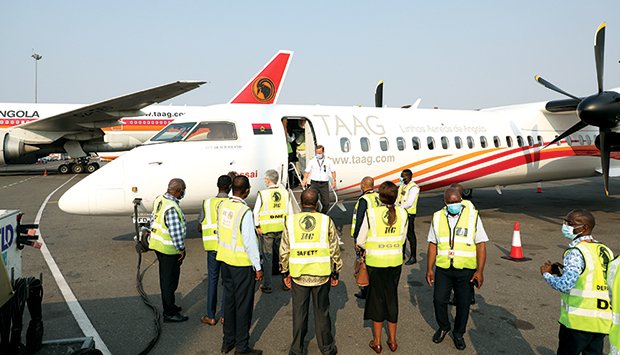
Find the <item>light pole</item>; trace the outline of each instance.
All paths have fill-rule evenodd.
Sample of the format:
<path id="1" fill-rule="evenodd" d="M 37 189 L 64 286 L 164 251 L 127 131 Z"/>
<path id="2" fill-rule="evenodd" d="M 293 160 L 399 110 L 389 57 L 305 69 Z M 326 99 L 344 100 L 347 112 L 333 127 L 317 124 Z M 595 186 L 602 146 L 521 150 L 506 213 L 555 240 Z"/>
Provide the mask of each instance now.
<path id="1" fill-rule="evenodd" d="M 37 67 L 38 61 L 42 59 L 42 56 L 34 52 L 33 53 L 31 56 L 35 61 L 35 83 L 34 98 L 34 102 L 37 103 Z"/>

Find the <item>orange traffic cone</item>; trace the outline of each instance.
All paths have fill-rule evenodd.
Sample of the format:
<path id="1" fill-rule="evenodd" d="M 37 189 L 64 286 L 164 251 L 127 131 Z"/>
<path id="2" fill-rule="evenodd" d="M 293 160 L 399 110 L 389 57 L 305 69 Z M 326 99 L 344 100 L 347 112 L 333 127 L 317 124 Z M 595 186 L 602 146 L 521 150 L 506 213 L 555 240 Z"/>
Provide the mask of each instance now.
<path id="1" fill-rule="evenodd" d="M 503 256 L 502 258 L 514 261 L 524 261 L 531 260 L 531 258 L 527 258 L 523 256 L 520 234 L 520 228 L 517 220 L 514 225 L 514 229 L 513 234 L 511 251 L 509 256 Z"/>
<path id="2" fill-rule="evenodd" d="M 542 193 L 542 186 L 541 182 L 538 182 L 537 187 L 537 188 L 536 192 L 538 193 Z"/>
<path id="3" fill-rule="evenodd" d="M 44 170 L 43 176 L 47 176 L 48 175 L 47 170 L 45 167 Z"/>

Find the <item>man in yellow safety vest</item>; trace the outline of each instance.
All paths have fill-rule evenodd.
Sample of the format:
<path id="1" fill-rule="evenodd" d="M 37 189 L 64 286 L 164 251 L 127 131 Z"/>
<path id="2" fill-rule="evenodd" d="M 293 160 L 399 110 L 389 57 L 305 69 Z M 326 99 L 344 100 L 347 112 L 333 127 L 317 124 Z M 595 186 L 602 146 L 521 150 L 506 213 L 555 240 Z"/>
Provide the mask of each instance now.
<path id="1" fill-rule="evenodd" d="M 545 281 L 554 289 L 561 292 L 560 324 L 558 354 L 602 354 L 605 335 L 610 333 L 612 325 L 612 311 L 609 300 L 607 277 L 609 262 L 614 258 L 611 250 L 601 243 L 593 239 L 592 232 L 595 225 L 595 218 L 588 210 L 576 209 L 567 214 L 562 225 L 562 235 L 570 241 L 569 247 L 564 254 L 562 271 L 554 270 L 553 264 L 549 261 L 545 262 L 540 269 Z"/>
<path id="2" fill-rule="evenodd" d="M 416 183 L 412 179 L 412 172 L 410 169 L 406 169 L 401 172 L 401 184 L 398 191 L 397 206 L 404 208 L 408 214 L 408 221 L 407 240 L 409 241 L 410 251 L 410 257 L 405 263 L 405 265 L 411 265 L 417 263 L 417 240 L 414 227 L 416 212 L 417 214 L 417 205 L 420 189 Z M 405 259 L 406 245 L 403 243 L 403 259 Z"/>

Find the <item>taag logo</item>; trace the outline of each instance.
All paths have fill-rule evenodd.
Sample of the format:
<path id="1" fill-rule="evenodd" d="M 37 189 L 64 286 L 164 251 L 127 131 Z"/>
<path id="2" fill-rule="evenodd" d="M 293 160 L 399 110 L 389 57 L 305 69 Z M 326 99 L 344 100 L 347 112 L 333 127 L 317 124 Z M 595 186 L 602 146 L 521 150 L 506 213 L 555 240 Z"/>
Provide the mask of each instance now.
<path id="1" fill-rule="evenodd" d="M 266 102 L 271 100 L 274 98 L 276 91 L 275 85 L 272 80 L 266 77 L 258 77 L 252 84 L 252 92 L 254 96 L 258 101 L 262 102 Z"/>

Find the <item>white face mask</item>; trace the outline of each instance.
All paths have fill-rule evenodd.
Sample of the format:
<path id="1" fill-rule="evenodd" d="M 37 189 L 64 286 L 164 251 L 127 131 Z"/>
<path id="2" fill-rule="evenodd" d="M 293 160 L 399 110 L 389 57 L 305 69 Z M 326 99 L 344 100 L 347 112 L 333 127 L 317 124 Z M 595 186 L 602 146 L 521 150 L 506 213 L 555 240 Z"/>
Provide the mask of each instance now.
<path id="1" fill-rule="evenodd" d="M 570 240 L 572 240 L 581 234 L 582 233 L 574 233 L 575 226 L 569 226 L 568 224 L 564 223 L 563 224 L 561 230 L 564 237 Z M 582 226 L 576 226 L 578 228 Z"/>

